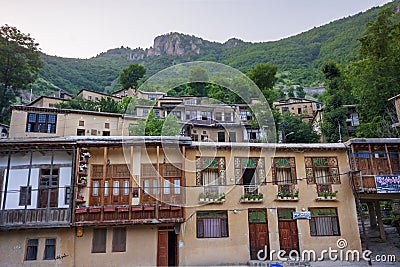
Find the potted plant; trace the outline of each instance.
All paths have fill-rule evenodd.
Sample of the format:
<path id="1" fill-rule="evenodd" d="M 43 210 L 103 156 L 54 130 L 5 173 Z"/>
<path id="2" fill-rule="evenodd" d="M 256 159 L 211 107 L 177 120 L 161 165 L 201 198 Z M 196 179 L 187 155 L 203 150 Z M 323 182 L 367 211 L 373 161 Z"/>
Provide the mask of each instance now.
<path id="1" fill-rule="evenodd" d="M 113 206 L 105 206 L 104 208 L 104 212 L 114 212 L 115 211 L 115 207 Z"/>
<path id="2" fill-rule="evenodd" d="M 245 193 L 244 196 L 245 201 L 249 201 L 249 200 L 251 197 L 249 194 Z"/>
<path id="3" fill-rule="evenodd" d="M 134 211 L 142 211 L 143 207 L 140 205 L 135 205 L 131 207 L 131 210 Z"/>
<path id="4" fill-rule="evenodd" d="M 125 205 L 126 206 L 118 206 L 117 209 L 118 212 L 128 212 L 129 211 L 129 207 Z"/>
<path id="5" fill-rule="evenodd" d="M 286 199 L 290 199 L 291 197 L 291 196 L 290 192 L 285 192 L 284 195 L 285 200 Z"/>
<path id="6" fill-rule="evenodd" d="M 263 193 L 259 193 L 257 196 L 257 198 L 260 202 L 262 200 L 264 196 Z"/>
<path id="7" fill-rule="evenodd" d="M 327 199 L 327 198 L 329 194 L 328 192 L 320 192 L 319 197 L 322 198 Z"/>
<path id="8" fill-rule="evenodd" d="M 220 201 L 224 202 L 226 200 L 226 196 L 225 193 L 222 193 L 221 195 L 220 193 L 219 200 Z"/>
<path id="9" fill-rule="evenodd" d="M 87 208 L 85 207 L 78 207 L 75 209 L 75 213 L 86 213 L 87 212 Z"/>
<path id="10" fill-rule="evenodd" d="M 205 200 L 205 195 L 202 191 L 202 193 L 200 193 L 199 197 L 199 201 L 202 202 L 206 201 Z"/>
<path id="11" fill-rule="evenodd" d="M 299 190 L 296 190 L 293 195 L 294 198 L 297 199 L 298 199 L 299 195 Z"/>
<path id="12" fill-rule="evenodd" d="M 336 199 L 336 198 L 338 191 L 335 191 L 331 193 L 330 196 L 331 199 Z"/>
<path id="13" fill-rule="evenodd" d="M 160 208 L 160 210 L 169 210 L 170 208 L 170 206 L 165 204 L 166 203 L 162 202 Z"/>
<path id="14" fill-rule="evenodd" d="M 79 179 L 79 183 L 84 184 L 88 183 L 87 182 L 87 177 L 85 176 L 81 176 Z"/>
<path id="15" fill-rule="evenodd" d="M 277 195 L 279 197 L 277 198 L 283 199 L 284 197 L 284 196 L 283 192 L 279 191 Z"/>
<path id="16" fill-rule="evenodd" d="M 206 193 L 205 197 L 205 201 L 208 202 L 210 201 L 210 196 L 211 194 L 210 193 Z"/>

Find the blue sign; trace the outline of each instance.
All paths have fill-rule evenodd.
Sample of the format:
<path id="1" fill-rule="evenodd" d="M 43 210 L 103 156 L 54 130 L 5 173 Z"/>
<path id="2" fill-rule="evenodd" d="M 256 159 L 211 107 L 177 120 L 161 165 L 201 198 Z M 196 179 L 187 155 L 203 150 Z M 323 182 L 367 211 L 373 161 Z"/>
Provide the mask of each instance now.
<path id="1" fill-rule="evenodd" d="M 311 217 L 311 212 L 293 212 L 293 218 L 294 220 L 299 219 L 309 219 L 310 221 Z"/>
<path id="2" fill-rule="evenodd" d="M 400 191 L 400 176 L 396 175 L 376 175 L 375 178 L 377 193 L 399 193 Z"/>

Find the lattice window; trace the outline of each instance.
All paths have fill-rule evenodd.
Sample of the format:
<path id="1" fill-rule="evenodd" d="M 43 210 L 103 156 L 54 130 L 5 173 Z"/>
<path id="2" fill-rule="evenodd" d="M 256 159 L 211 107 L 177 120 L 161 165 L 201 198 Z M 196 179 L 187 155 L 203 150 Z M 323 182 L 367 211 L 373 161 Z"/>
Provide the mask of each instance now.
<path id="1" fill-rule="evenodd" d="M 296 170 L 295 159 L 294 157 L 281 157 L 279 158 L 273 158 L 273 166 L 272 170 L 273 182 L 275 184 L 296 184 L 297 182 Z"/>
<path id="2" fill-rule="evenodd" d="M 164 165 L 163 166 L 163 176 L 166 177 L 180 177 L 182 176 L 181 171 L 181 165 L 175 164 L 166 164 Z"/>
<path id="3" fill-rule="evenodd" d="M 199 185 L 204 185 L 204 176 L 209 175 L 207 176 L 212 176 L 214 172 L 217 176 L 217 185 L 225 185 L 226 183 L 226 177 L 225 172 L 226 174 L 225 165 L 225 158 L 221 157 L 214 158 L 202 157 L 198 157 L 196 161 L 196 169 L 197 167 L 196 175 L 196 184 Z"/>
<path id="4" fill-rule="evenodd" d="M 91 174 L 92 178 L 103 178 L 103 165 L 92 165 L 92 172 Z"/>
<path id="5" fill-rule="evenodd" d="M 338 162 L 336 157 L 305 157 L 306 176 L 308 184 L 316 183 L 317 184 L 340 184 L 340 178 L 339 173 Z"/>
<path id="6" fill-rule="evenodd" d="M 113 165 L 113 172 L 112 176 L 115 177 L 129 177 L 130 175 L 129 169 L 127 165 Z"/>

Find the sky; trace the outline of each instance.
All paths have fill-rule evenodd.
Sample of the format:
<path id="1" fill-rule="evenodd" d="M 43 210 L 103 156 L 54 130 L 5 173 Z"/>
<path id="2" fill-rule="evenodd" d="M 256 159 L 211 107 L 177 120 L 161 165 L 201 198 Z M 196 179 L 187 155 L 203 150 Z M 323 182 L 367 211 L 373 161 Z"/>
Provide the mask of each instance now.
<path id="1" fill-rule="evenodd" d="M 39 44 L 41 51 L 49 55 L 74 58 L 89 58 L 113 48 L 123 47 L 138 48 L 147 48 L 152 46 L 154 37 L 171 32 L 178 32 L 197 36 L 210 41 L 224 42 L 233 37 L 252 42 L 274 41 L 297 34 L 341 18 L 346 17 L 392 1 L 386 0 L 112 0 L 0 0 L 0 25 L 8 25 L 16 27 L 23 33 L 31 35 Z"/>

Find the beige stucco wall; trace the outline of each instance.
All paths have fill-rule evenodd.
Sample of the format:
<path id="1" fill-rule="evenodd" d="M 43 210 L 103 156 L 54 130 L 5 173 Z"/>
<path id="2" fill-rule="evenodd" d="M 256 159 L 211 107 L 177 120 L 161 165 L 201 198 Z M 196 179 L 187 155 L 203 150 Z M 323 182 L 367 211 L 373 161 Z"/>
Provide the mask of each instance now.
<path id="1" fill-rule="evenodd" d="M 75 233 L 73 228 L 62 228 L 58 229 L 42 229 L 20 230 L 4 231 L 0 232 L 0 249 L 1 253 L 0 260 L 0 266 L 5 266 L 9 267 L 18 266 L 36 267 L 57 266 L 74 266 L 74 237 Z M 43 260 L 45 241 L 48 238 L 56 238 L 56 256 L 68 255 L 62 259 L 48 260 Z M 25 261 L 27 239 L 39 239 L 38 251 L 37 256 L 37 260 L 31 261 Z"/>
<path id="2" fill-rule="evenodd" d="M 85 227 L 83 237 L 75 237 L 75 260 L 76 266 L 86 267 L 97 266 L 111 267 L 112 266 L 155 266 L 157 261 L 157 234 L 158 230 L 156 226 L 133 225 L 133 226 L 126 226 L 126 252 L 112 252 L 113 227 L 107 227 L 106 253 L 92 253 L 93 227 Z"/>
<path id="3" fill-rule="evenodd" d="M 280 250 L 279 240 L 277 208 L 292 208 L 297 211 L 308 210 L 309 208 L 324 207 L 337 208 L 339 217 L 340 236 L 316 237 L 311 237 L 309 221 L 305 219 L 297 219 L 300 252 L 307 249 L 313 249 L 319 254 L 321 250 L 330 248 L 337 249 L 336 243 L 339 238 L 345 238 L 348 243 L 348 249 L 355 249 L 360 251 L 361 247 L 357 221 L 355 204 L 352 192 L 349 186 L 347 175 L 341 176 L 341 184 L 333 186 L 333 191 L 338 190 L 337 201 L 317 201 L 316 184 L 308 185 L 305 179 L 298 181 L 299 201 L 295 202 L 289 201 L 276 201 L 277 186 L 272 184 L 272 173 L 266 169 L 268 173 L 266 180 L 267 184 L 260 187 L 259 192 L 264 194 L 263 204 L 243 204 L 238 201 L 244 192 L 242 186 L 235 186 L 233 157 L 259 157 L 259 151 L 238 150 L 234 151 L 220 149 L 216 152 L 212 150 L 202 149 L 201 156 L 207 156 L 226 157 L 226 174 L 228 186 L 224 187 L 226 194 L 226 203 L 198 206 L 198 197 L 203 188 L 196 188 L 186 192 L 189 207 L 186 210 L 186 218 L 191 218 L 184 225 L 185 232 L 180 237 L 184 245 L 180 254 L 180 261 L 181 265 L 228 264 L 245 264 L 250 258 L 248 224 L 248 208 L 264 209 L 267 211 L 270 245 L 270 249 Z M 196 238 L 196 212 L 200 210 L 228 210 L 229 238 Z M 325 150 L 308 151 L 304 152 L 277 151 L 275 156 L 295 157 L 297 178 L 305 177 L 304 156 L 337 156 L 340 173 L 345 173 L 349 170 L 345 149 L 339 151 Z M 195 186 L 195 164 L 194 159 L 201 154 L 190 148 L 187 152 L 187 159 L 191 160 L 186 165 L 190 171 L 186 172 L 187 185 Z M 272 155 L 264 154 L 266 166 L 270 164 Z M 232 211 L 237 210 L 237 215 Z"/>
<path id="4" fill-rule="evenodd" d="M 96 96 L 97 97 L 99 101 L 102 98 L 106 98 L 107 96 L 107 95 L 102 94 L 91 91 L 88 91 L 84 90 L 80 92 L 78 96 L 82 97 L 84 99 L 88 100 L 95 101 Z M 122 101 L 121 100 L 121 98 L 110 95 L 109 94 L 108 97 L 109 97 L 118 102 Z M 89 98 L 90 95 L 90 100 Z"/>
<path id="5" fill-rule="evenodd" d="M 56 133 L 46 133 L 26 132 L 27 115 L 29 111 L 19 110 L 13 110 L 12 112 L 10 126 L 10 138 L 35 137 L 50 137 L 73 136 L 77 135 L 77 129 L 84 129 L 87 136 L 92 135 L 92 130 L 96 130 L 96 135 L 100 136 L 103 135 L 103 131 L 110 131 L 110 136 L 118 136 L 128 133 L 128 129 L 129 123 L 134 123 L 135 119 L 124 119 L 119 116 L 110 116 L 98 114 L 70 113 L 61 113 L 57 114 Z M 84 121 L 84 126 L 79 126 L 79 121 Z M 39 110 L 31 112 L 35 113 L 45 113 Z M 105 123 L 109 123 L 109 129 L 105 128 Z M 48 112 L 47 113 L 54 114 Z"/>

